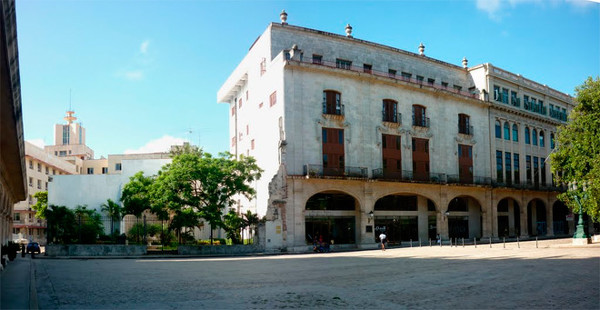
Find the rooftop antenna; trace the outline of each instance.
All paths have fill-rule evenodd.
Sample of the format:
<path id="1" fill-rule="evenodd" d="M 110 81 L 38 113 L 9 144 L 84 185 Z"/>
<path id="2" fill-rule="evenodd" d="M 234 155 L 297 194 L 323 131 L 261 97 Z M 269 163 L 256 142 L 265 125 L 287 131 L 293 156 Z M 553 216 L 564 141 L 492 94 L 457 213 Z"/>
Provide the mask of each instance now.
<path id="1" fill-rule="evenodd" d="M 70 109 L 66 112 L 67 116 L 64 117 L 64 120 L 66 120 L 69 126 L 70 125 L 71 125 L 73 121 L 75 121 L 77 118 L 72 115 L 76 112 L 74 112 L 71 107 L 72 89 L 70 89 L 69 108 Z"/>

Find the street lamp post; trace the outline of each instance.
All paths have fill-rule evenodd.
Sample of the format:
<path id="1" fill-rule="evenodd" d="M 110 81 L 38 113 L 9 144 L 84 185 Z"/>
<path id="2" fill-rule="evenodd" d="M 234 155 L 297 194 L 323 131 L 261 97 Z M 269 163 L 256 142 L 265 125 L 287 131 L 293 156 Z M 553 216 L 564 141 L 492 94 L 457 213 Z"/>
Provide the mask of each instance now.
<path id="1" fill-rule="evenodd" d="M 589 244 L 590 242 L 589 236 L 585 232 L 583 217 L 583 208 L 582 201 L 587 199 L 588 195 L 587 190 L 588 183 L 584 182 L 582 184 L 582 191 L 581 198 L 577 192 L 577 182 L 573 182 L 569 183 L 569 189 L 574 197 L 575 201 L 579 207 L 578 217 L 578 221 L 575 233 L 573 237 L 573 245 L 580 245 Z"/>

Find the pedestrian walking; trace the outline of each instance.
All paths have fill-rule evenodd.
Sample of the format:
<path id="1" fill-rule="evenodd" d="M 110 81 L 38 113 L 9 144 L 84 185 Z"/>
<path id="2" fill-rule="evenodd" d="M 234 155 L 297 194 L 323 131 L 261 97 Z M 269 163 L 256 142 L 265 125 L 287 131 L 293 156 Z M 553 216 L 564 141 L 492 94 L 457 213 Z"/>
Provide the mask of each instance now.
<path id="1" fill-rule="evenodd" d="M 381 245 L 382 251 L 385 251 L 385 246 L 386 238 L 387 236 L 383 233 L 382 232 L 379 236 L 380 242 L 381 240 Z"/>

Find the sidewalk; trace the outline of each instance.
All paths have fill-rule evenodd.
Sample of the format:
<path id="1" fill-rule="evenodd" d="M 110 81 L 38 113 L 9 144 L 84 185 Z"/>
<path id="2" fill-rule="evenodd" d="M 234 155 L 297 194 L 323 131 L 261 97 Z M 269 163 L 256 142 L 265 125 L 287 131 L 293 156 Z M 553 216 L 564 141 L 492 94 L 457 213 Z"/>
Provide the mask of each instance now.
<path id="1" fill-rule="evenodd" d="M 34 266 L 29 254 L 24 259 L 19 252 L 14 261 L 8 263 L 5 270 L 0 273 L 0 298 L 1 300 L 0 309 L 37 309 L 37 299 L 35 289 Z"/>

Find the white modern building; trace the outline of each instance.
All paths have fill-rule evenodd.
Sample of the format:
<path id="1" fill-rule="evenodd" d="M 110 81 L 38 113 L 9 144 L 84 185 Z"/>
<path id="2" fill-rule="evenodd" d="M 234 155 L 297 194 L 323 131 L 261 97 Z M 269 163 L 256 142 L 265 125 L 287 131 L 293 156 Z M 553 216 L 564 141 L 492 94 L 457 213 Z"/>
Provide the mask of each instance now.
<path id="1" fill-rule="evenodd" d="M 256 182 L 257 196 L 252 202 L 240 197 L 238 205 L 242 212 L 249 209 L 267 217 L 265 246 L 303 252 L 317 238 L 350 247 L 374 247 L 379 232 L 385 231 L 391 242 L 426 241 L 439 235 L 443 238 L 486 238 L 567 235 L 572 232 L 569 211 L 556 197 L 558 190 L 553 183 L 547 159 L 553 148 L 556 128 L 566 121 L 566 116 L 573 107 L 572 97 L 547 86 L 487 63 L 469 67 L 467 58 L 457 59 L 458 65 L 427 57 L 422 43 L 415 53 L 355 38 L 349 24 L 342 35 L 287 24 L 287 14 L 281 13 L 282 23 L 271 23 L 218 91 L 217 101 L 230 105 L 230 149 L 233 154 L 254 156 L 264 172 L 262 178 Z"/>

